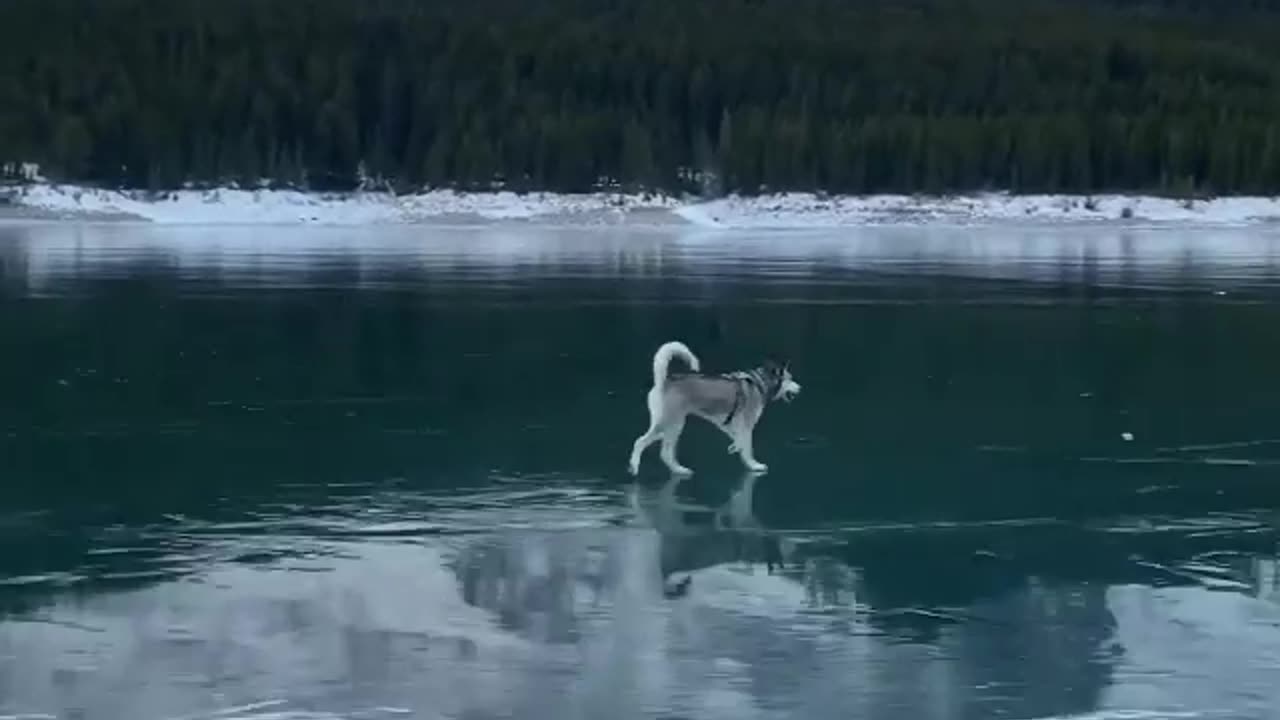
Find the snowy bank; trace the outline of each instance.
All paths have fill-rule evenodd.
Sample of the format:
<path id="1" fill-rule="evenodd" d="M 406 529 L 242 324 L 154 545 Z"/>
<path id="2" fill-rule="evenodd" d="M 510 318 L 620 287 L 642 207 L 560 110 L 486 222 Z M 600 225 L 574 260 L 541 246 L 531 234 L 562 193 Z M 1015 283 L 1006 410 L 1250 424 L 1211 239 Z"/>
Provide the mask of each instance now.
<path id="1" fill-rule="evenodd" d="M 443 190 L 404 195 L 381 192 L 336 193 L 312 193 L 289 190 L 246 190 L 232 189 L 186 190 L 159 192 L 105 190 L 61 185 L 34 185 L 24 187 L 11 201 L 18 206 L 39 210 L 55 217 L 109 217 L 150 221 L 165 224 L 294 224 L 309 223 L 333 225 L 401 224 L 446 220 L 471 221 L 498 221 L 573 218 L 609 221 L 610 217 L 646 210 L 670 210 L 679 203 L 667 197 L 600 193 L 580 195 L 541 193 L 518 194 L 513 192 L 465 193 Z"/>
<path id="2" fill-rule="evenodd" d="M 878 195 L 826 197 L 801 193 L 751 197 L 731 197 L 679 208 L 674 212 L 689 222 L 706 227 L 757 229 L 820 228 L 875 224 L 961 224 L 983 222 L 1057 222 L 1162 223 L 1230 225 L 1280 221 L 1280 197 L 1230 197 L 1191 201 L 1148 196 L 1114 195 L 1077 196 L 1055 195 L 1015 195 L 1003 193 L 945 196 Z"/>
<path id="3" fill-rule="evenodd" d="M 956 224 L 1018 222 L 1072 222 L 1126 224 L 1160 224 L 1237 225 L 1280 221 L 1280 197 L 1227 197 L 1192 201 L 1137 195 L 1060 196 L 995 193 L 947 196 L 878 195 L 830 197 L 804 193 L 725 198 L 708 201 L 661 196 L 601 192 L 581 195 L 501 192 L 465 193 L 443 190 L 404 195 L 376 192 L 322 194 L 287 190 L 184 190 L 158 193 L 105 190 L 40 183 L 23 187 L 10 196 L 10 205 L 56 218 L 123 218 L 166 224 L 300 224 L 351 225 L 515 221 L 574 224 L 690 224 L 705 228 L 734 229 L 812 229 L 891 224 Z"/>

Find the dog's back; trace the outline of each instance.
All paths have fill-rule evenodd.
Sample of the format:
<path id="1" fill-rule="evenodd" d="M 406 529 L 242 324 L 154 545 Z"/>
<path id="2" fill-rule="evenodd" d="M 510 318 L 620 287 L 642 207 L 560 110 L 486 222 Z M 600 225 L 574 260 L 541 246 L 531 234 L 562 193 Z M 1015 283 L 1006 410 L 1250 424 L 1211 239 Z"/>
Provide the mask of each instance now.
<path id="1" fill-rule="evenodd" d="M 664 404 L 671 408 L 683 410 L 682 414 L 695 414 L 715 418 L 722 418 L 730 412 L 738 401 L 739 388 L 735 381 L 723 377 L 689 373 L 670 376 L 664 390 Z"/>

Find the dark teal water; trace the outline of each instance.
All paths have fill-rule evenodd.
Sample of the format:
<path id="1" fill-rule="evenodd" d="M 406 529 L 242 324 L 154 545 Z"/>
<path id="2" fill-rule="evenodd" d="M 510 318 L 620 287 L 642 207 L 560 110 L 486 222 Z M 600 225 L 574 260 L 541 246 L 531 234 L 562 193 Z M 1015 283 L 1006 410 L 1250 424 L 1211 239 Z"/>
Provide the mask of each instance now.
<path id="1" fill-rule="evenodd" d="M 823 234 L 684 234 L 674 229 L 187 228 L 0 225 L 0 718 L 63 718 L 825 718 L 1272 717 L 1280 702 L 1280 426 L 1280 233 L 1274 230 L 872 229 Z M 805 393 L 765 414 L 755 445 L 770 473 L 745 477 L 717 431 L 691 422 L 680 451 L 695 476 L 674 484 L 650 450 L 637 483 L 624 473 L 631 440 L 644 429 L 651 353 L 672 337 L 688 342 L 712 371 L 751 366 L 768 354 L 787 356 Z M 666 598 L 663 577 L 692 577 L 686 597 Z"/>

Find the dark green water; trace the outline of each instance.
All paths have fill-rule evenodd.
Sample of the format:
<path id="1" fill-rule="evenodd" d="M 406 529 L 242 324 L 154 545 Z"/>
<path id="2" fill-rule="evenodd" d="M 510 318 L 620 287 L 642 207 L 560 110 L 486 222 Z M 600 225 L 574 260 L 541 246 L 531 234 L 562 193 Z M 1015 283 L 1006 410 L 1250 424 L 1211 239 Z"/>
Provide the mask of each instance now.
<path id="1" fill-rule="evenodd" d="M 138 226 L 7 225 L 0 234 L 0 718 L 121 718 L 820 718 L 1271 717 L 1280 703 L 1280 473 L 1280 233 L 1259 230 L 907 229 L 784 235 L 681 234 L 674 230 L 149 228 Z M 769 474 L 745 478 L 716 430 L 690 422 L 680 459 L 698 473 L 675 486 L 650 449 L 638 483 L 624 473 L 631 440 L 643 430 L 652 351 L 672 337 L 688 342 L 712 371 L 753 365 L 767 353 L 787 356 L 805 393 L 765 413 L 755 447 Z M 663 597 L 663 572 L 693 577 L 685 598 Z"/>

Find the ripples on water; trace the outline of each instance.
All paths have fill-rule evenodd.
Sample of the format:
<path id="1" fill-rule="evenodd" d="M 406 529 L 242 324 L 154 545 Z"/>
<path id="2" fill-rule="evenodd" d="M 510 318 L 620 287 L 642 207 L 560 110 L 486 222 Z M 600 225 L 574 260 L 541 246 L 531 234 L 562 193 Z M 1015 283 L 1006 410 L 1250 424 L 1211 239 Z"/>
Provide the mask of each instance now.
<path id="1" fill-rule="evenodd" d="M 1280 355 L 1268 322 L 1277 299 L 1273 233 L 1214 231 L 951 228 L 743 236 L 650 230 L 160 228 L 52 225 L 0 227 L 0 330 L 24 350 L 1 361 L 0 455 L 8 466 L 0 531 L 0 717 L 174 718 L 591 717 L 1265 717 L 1280 705 L 1280 601 L 1271 428 Z M 622 475 L 653 346 L 674 333 L 689 339 L 710 365 L 721 368 L 778 341 L 799 369 L 808 394 L 762 422 L 760 446 L 772 474 L 740 477 L 713 434 L 690 430 L 680 453 L 700 474 L 677 485 L 649 466 L 638 484 Z"/>

